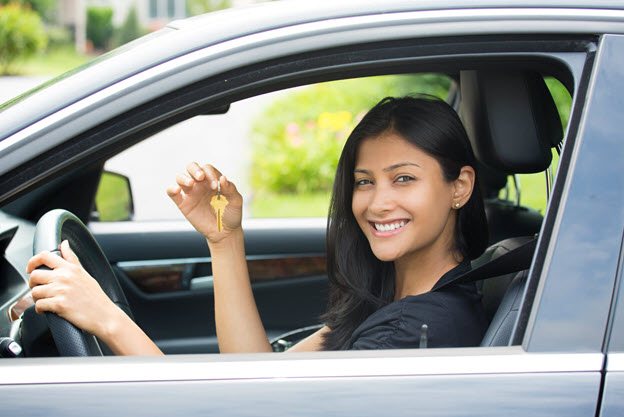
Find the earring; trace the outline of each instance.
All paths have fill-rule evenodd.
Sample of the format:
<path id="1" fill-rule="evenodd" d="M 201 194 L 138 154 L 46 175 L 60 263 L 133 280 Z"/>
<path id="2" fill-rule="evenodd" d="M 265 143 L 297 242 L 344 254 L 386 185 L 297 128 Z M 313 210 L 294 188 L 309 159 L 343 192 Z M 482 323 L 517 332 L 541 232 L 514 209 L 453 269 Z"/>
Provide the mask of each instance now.
<path id="1" fill-rule="evenodd" d="M 456 203 L 455 204 L 455 208 L 459 208 L 460 207 L 460 203 L 458 202 Z"/>

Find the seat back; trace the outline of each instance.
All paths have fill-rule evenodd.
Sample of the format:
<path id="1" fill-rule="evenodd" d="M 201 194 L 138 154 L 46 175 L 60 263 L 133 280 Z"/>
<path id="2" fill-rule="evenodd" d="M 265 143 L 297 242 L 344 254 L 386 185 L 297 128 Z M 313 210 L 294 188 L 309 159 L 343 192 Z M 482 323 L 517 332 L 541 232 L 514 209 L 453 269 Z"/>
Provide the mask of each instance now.
<path id="1" fill-rule="evenodd" d="M 480 163 L 493 170 L 495 179 L 500 175 L 541 172 L 548 168 L 552 159 L 552 150 L 562 139 L 563 133 L 557 109 L 546 85 L 540 74 L 531 70 L 484 70 L 460 71 L 461 116 L 476 156 Z M 482 283 L 483 301 L 486 312 L 492 321 L 483 340 L 482 346 L 497 346 L 509 344 L 516 321 L 528 273 L 525 271 L 514 276 L 509 275 L 488 279 Z M 508 237 L 516 234 L 531 235 L 542 221 L 529 212 L 525 212 L 520 208 L 505 206 L 504 202 L 497 201 L 489 205 L 488 223 L 496 232 L 503 231 L 502 236 L 492 233 L 490 238 Z M 505 246 L 495 247 L 475 261 L 473 265 L 492 259 L 506 252 Z M 485 192 L 496 199 L 496 194 Z"/>
<path id="2" fill-rule="evenodd" d="M 529 271 L 525 270 L 516 274 L 509 286 L 481 342 L 481 347 L 502 346 L 508 346 L 511 341 L 511 337 L 514 329 L 522 299 Z"/>
<path id="3" fill-rule="evenodd" d="M 517 272 L 507 274 L 482 280 L 477 282 L 477 288 L 482 292 L 482 302 L 488 321 L 492 322 L 495 315 L 511 283 L 517 275 Z M 471 262 L 472 268 L 475 269 L 482 265 L 495 259 L 523 245 L 533 239 L 533 236 L 516 237 L 509 238 L 488 247 L 484 253 L 478 258 Z"/>

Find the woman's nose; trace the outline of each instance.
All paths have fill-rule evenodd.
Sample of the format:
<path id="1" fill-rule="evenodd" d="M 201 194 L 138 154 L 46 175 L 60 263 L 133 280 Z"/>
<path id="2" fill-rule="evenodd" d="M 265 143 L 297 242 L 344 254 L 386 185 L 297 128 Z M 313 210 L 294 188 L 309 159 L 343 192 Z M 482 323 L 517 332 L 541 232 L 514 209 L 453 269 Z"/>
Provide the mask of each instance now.
<path id="1" fill-rule="evenodd" d="M 386 187 L 377 185 L 379 186 L 376 187 L 369 205 L 369 210 L 374 214 L 380 214 L 384 212 L 392 210 L 395 206 L 394 198 L 392 192 Z"/>

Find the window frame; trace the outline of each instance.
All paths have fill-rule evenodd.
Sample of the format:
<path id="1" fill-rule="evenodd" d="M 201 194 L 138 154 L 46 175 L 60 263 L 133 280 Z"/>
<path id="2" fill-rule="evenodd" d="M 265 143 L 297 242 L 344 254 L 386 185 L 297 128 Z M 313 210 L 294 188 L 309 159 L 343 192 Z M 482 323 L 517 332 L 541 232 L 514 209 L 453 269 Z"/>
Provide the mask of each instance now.
<path id="1" fill-rule="evenodd" d="M 495 39 L 487 36 L 456 38 L 425 39 L 361 44 L 304 53 L 253 64 L 217 74 L 149 101 L 71 138 L 58 147 L 36 158 L 26 175 L 33 178 L 54 172 L 63 172 L 93 163 L 99 163 L 156 132 L 208 109 L 250 96 L 277 89 L 300 85 L 304 83 L 336 79 L 348 72 L 355 75 L 378 75 L 412 70 L 416 66 L 427 72 L 449 67 L 449 63 L 476 68 L 497 65 L 505 66 L 515 62 L 529 63 L 532 68 L 552 71 L 560 75 L 569 69 L 573 77 L 563 77 L 568 87 L 577 91 L 571 122 L 564 152 L 564 166 L 568 167 L 571 149 L 582 107 L 576 100 L 582 93 L 591 64 L 585 65 L 586 48 L 595 41 L 595 37 L 555 36 L 511 36 Z M 527 351 L 527 340 L 516 332 L 515 341 L 520 341 L 522 345 L 495 349 L 479 348 L 451 351 L 449 355 L 484 357 L 502 355 L 505 359 Z M 558 200 L 554 197 L 547 211 L 548 225 L 543 229 L 541 245 L 548 245 L 550 236 L 547 232 L 552 225 L 559 209 Z M 580 357 L 574 355 L 566 358 L 578 360 L 577 370 L 595 370 L 599 356 L 591 354 Z M 446 356 L 443 351 L 433 350 L 427 352 L 409 351 L 396 354 L 411 359 L 421 367 L 423 358 L 440 353 L 440 357 Z M 539 246 L 529 284 L 534 286 L 541 274 L 540 256 L 544 255 Z M 327 353 L 323 352 L 307 358 L 313 359 L 336 355 L 341 359 L 358 358 L 357 353 Z M 387 352 L 366 355 L 389 361 L 395 354 Z M 204 60 L 192 68 L 194 72 L 201 71 L 212 62 Z M 232 359 L 264 362 L 265 356 Z M 500 368 L 504 372 L 516 372 L 508 364 Z M 130 92 L 128 100 L 145 93 Z M 541 365 L 544 361 L 541 356 L 533 356 Z M 180 78 L 170 80 L 171 83 L 181 83 Z M 414 50 L 406 58 L 405 49 Z M 564 180 L 558 178 L 554 188 Z M 6 190 L 6 184 L 0 185 L 0 189 Z M 558 367 L 551 363 L 549 370 Z M 523 315 L 527 313 L 527 307 L 523 307 Z M 388 58 L 379 58 L 384 52 Z M 268 362 L 284 360 L 276 358 Z M 159 88 L 157 82 L 153 88 Z"/>

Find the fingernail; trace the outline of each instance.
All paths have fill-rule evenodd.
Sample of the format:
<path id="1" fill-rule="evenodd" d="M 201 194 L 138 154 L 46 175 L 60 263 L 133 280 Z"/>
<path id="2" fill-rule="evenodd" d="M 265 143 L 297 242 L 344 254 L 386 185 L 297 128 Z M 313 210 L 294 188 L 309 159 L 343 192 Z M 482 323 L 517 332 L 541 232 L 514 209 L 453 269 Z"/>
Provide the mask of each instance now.
<path id="1" fill-rule="evenodd" d="M 202 171 L 197 171 L 195 174 L 196 178 L 200 178 L 202 174 Z"/>
<path id="2" fill-rule="evenodd" d="M 215 189 L 217 188 L 217 181 L 212 181 L 211 186 L 214 190 Z"/>

